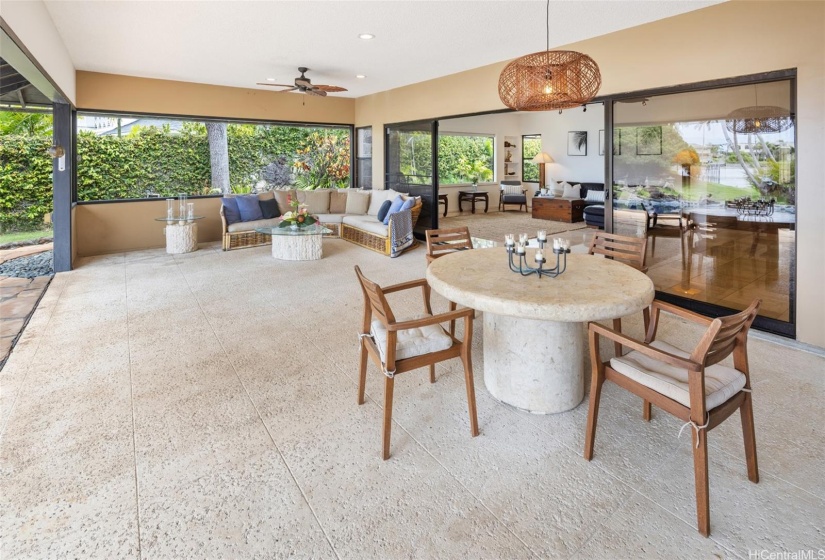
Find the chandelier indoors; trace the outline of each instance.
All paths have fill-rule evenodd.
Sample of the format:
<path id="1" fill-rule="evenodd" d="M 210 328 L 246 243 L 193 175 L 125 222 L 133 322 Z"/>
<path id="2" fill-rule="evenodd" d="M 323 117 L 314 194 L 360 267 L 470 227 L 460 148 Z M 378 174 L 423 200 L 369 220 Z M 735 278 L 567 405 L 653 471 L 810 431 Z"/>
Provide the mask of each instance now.
<path id="1" fill-rule="evenodd" d="M 762 133 L 775 133 L 787 130 L 794 124 L 788 109 L 776 106 L 764 105 L 760 106 L 758 102 L 758 86 L 754 85 L 755 105 L 737 109 L 728 114 L 726 121 L 726 128 L 732 132 L 749 134 Z"/>

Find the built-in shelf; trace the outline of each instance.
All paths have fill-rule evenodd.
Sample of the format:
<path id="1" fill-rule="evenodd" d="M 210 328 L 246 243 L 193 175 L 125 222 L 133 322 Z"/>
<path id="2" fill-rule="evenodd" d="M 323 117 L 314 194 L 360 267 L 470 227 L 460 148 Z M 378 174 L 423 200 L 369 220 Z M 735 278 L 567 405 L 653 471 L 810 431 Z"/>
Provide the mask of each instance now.
<path id="1" fill-rule="evenodd" d="M 520 180 L 521 176 L 521 163 L 520 158 L 521 154 L 519 146 L 520 141 L 520 137 L 509 136 L 505 136 L 502 146 L 502 155 L 505 160 L 504 165 L 503 178 L 506 180 Z"/>

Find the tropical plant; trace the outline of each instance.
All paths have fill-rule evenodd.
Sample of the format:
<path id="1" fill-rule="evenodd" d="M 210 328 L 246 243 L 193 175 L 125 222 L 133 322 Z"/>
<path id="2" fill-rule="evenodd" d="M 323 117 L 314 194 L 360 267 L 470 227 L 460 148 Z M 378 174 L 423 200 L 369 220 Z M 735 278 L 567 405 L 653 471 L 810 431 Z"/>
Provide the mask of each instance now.
<path id="1" fill-rule="evenodd" d="M 349 186 L 350 166 L 350 146 L 349 135 L 342 132 L 334 131 L 329 133 L 312 132 L 297 151 L 293 165 L 296 174 L 295 183 L 297 188 L 308 190 L 324 188 L 343 188 Z"/>

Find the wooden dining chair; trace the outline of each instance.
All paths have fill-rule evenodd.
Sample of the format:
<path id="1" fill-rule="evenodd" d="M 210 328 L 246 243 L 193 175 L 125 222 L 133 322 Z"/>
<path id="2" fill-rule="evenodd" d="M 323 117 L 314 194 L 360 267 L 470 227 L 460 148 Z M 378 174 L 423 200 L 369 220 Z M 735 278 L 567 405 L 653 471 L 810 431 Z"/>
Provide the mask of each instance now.
<path id="1" fill-rule="evenodd" d="M 450 253 L 458 251 L 472 249 L 473 245 L 469 230 L 467 226 L 453 228 L 425 230 L 426 244 L 426 254 L 427 262 L 430 263 L 437 258 Z"/>
<path id="2" fill-rule="evenodd" d="M 594 255 L 602 255 L 607 258 L 622 262 L 645 273 L 649 270 L 645 266 L 647 237 L 634 237 L 602 232 L 598 232 L 593 235 L 587 254 Z M 649 325 L 649 308 L 643 308 L 643 316 L 645 332 Z M 621 332 L 621 318 L 614 318 L 612 327 L 617 331 Z M 622 354 L 622 346 L 618 343 L 614 344 L 617 356 Z"/>
<path id="3" fill-rule="evenodd" d="M 383 288 L 365 277 L 359 267 L 354 267 L 365 298 L 365 306 L 362 328 L 360 332 L 360 361 L 358 399 L 358 405 L 364 404 L 367 362 L 368 355 L 384 376 L 383 460 L 390 458 L 390 445 L 394 380 L 396 375 L 429 365 L 430 382 L 435 383 L 435 364 L 458 356 L 463 362 L 470 421 L 471 436 L 475 437 L 479 434 L 471 357 L 473 317 L 473 310 L 466 308 L 433 315 L 430 303 L 430 288 L 425 279 L 406 282 L 389 286 Z M 408 319 L 396 319 L 385 295 L 419 287 L 422 291 L 424 313 Z M 464 325 L 463 339 L 459 340 L 452 334 L 447 334 L 440 323 L 451 322 L 450 332 L 455 333 L 454 322 L 461 319 Z"/>
<path id="4" fill-rule="evenodd" d="M 738 409 L 741 417 L 748 477 L 754 483 L 759 482 L 747 348 L 747 334 L 760 306 L 760 300 L 754 300 L 748 308 L 734 315 L 711 319 L 660 301 L 653 301 L 651 319 L 644 343 L 596 323 L 589 323 L 589 335 L 592 369 L 592 380 L 584 452 L 584 459 L 592 460 L 601 389 L 605 381 L 611 381 L 642 398 L 645 404 L 644 419 L 649 420 L 651 403 L 682 420 L 692 431 L 698 527 L 699 532 L 707 537 L 710 531 L 707 443 L 707 432 L 717 426 Z M 655 339 L 661 310 L 707 327 L 703 336 L 691 353 Z M 599 353 L 599 343 L 601 335 L 633 350 L 627 354 L 602 362 Z M 718 364 L 730 354 L 733 354 L 733 367 Z"/>

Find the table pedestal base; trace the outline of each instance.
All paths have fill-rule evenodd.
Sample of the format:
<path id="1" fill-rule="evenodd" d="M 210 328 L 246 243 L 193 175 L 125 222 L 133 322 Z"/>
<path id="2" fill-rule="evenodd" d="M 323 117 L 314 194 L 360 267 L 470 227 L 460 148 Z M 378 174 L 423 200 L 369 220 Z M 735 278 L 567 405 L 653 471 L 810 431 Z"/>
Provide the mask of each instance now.
<path id="1" fill-rule="evenodd" d="M 483 341 L 484 363 L 484 381 L 489 392 L 498 400 L 531 413 L 546 414 L 565 412 L 574 408 L 584 399 L 584 368 L 583 359 L 585 348 L 582 323 L 545 321 L 498 315 L 488 312 L 483 312 L 484 328 Z"/>
<path id="2" fill-rule="evenodd" d="M 272 235 L 272 256 L 277 259 L 284 260 L 300 261 L 307 260 L 317 260 L 322 258 L 322 235 L 297 235 L 293 236 L 285 235 Z"/>
<path id="3" fill-rule="evenodd" d="M 198 249 L 197 232 L 197 224 L 193 223 L 177 224 L 179 223 L 170 223 L 165 226 L 166 244 L 166 250 L 167 254 L 179 254 L 193 252 Z"/>

